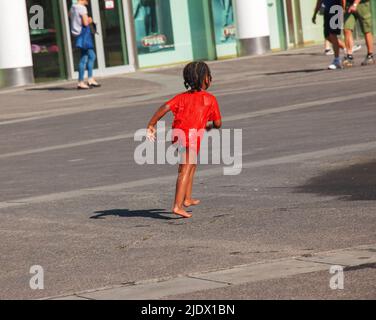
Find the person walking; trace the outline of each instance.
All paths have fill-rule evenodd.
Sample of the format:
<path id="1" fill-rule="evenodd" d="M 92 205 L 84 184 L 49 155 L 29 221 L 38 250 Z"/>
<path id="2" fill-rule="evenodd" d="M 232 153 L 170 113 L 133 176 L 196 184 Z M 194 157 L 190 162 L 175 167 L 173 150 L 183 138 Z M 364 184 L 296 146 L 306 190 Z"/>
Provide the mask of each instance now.
<path id="1" fill-rule="evenodd" d="M 366 44 L 368 50 L 367 55 L 361 65 L 364 66 L 371 65 L 375 64 L 373 53 L 373 45 L 372 22 L 372 13 L 371 9 L 370 0 L 342 0 L 342 4 L 345 11 L 344 22 L 344 27 L 345 41 L 347 50 L 347 54 L 343 63 L 344 67 L 351 67 L 354 65 L 353 48 L 354 43 L 353 36 L 353 32 L 355 28 L 357 20 L 359 21 L 361 29 L 364 35 Z"/>
<path id="2" fill-rule="evenodd" d="M 337 6 L 340 10 L 342 6 L 342 0 L 317 0 L 316 6 L 312 20 L 313 23 L 316 24 L 317 14 L 322 11 L 324 18 L 324 38 L 332 44 L 335 58 L 328 68 L 330 70 L 342 69 L 342 62 L 340 58 L 340 48 L 344 48 L 344 44 L 338 38 L 339 35 L 341 35 L 341 28 L 338 26 L 333 26 L 331 22 L 333 18 L 336 18 L 336 14 L 331 10 L 333 6 Z"/>
<path id="3" fill-rule="evenodd" d="M 90 26 L 94 22 L 88 14 L 87 6 L 89 5 L 89 0 L 78 0 L 78 2 L 72 6 L 70 11 L 71 27 L 71 32 L 76 41 L 75 46 L 81 50 L 81 56 L 79 64 L 79 76 L 77 89 L 86 89 L 95 88 L 100 86 L 93 76 L 93 71 L 96 58 L 94 47 L 94 41 Z M 88 69 L 88 81 L 86 85 L 85 80 L 85 70 Z"/>

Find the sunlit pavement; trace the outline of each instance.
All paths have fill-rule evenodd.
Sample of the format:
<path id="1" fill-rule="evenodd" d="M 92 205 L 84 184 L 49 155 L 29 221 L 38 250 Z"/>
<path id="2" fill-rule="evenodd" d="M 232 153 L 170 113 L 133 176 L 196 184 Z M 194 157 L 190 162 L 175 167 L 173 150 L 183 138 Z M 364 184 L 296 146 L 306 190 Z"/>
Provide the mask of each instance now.
<path id="1" fill-rule="evenodd" d="M 331 59 L 323 55 L 321 46 L 259 57 L 210 63 L 215 78 L 211 90 L 218 97 L 226 128 L 243 130 L 243 170 L 239 176 L 223 176 L 220 166 L 203 165 L 199 169 L 194 190 L 203 203 L 192 210 L 193 218 L 188 220 L 177 219 L 170 214 L 177 168 L 169 165 L 137 165 L 134 160 L 134 150 L 139 143 L 132 138 L 137 129 L 144 128 L 155 109 L 166 100 L 183 89 L 182 66 L 101 79 L 102 88 L 88 92 L 76 92 L 74 82 L 63 82 L 20 89 L 0 90 L 0 230 L 0 298 L 33 299 L 65 295 L 106 287 L 112 288 L 155 279 L 167 279 L 247 265 L 314 256 L 319 253 L 375 244 L 376 156 L 375 126 L 376 116 L 376 66 L 359 67 L 365 52 L 356 52 L 356 66 L 350 70 L 326 71 Z M 201 290 L 164 297 L 169 298 L 251 299 L 256 298 L 376 298 L 374 264 L 366 262 L 375 255 L 371 249 L 355 269 L 345 270 L 344 290 L 330 290 L 330 267 L 309 273 L 286 275 L 231 286 Z M 30 285 L 30 268 L 36 264 L 44 268 L 44 290 L 31 290 Z"/>

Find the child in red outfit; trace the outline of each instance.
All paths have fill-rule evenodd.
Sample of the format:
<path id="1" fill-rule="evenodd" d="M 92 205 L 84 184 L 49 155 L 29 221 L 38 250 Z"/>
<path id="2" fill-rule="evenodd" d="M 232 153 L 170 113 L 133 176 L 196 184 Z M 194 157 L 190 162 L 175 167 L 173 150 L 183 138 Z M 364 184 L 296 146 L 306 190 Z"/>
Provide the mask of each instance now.
<path id="1" fill-rule="evenodd" d="M 197 165 L 196 157 L 200 149 L 200 144 L 205 130 L 210 130 L 214 128 L 219 129 L 222 125 L 220 110 L 216 98 L 212 95 L 205 91 L 210 87 L 212 80 L 210 69 L 204 62 L 194 62 L 187 65 L 184 69 L 184 84 L 188 91 L 178 95 L 158 109 L 150 121 L 148 127 L 148 135 L 149 139 L 154 141 L 156 132 L 155 126 L 159 120 L 163 117 L 170 111 L 174 114 L 173 129 L 173 142 L 176 143 L 180 150 L 184 150 L 183 156 L 185 161 L 179 165 L 178 177 L 176 187 L 175 203 L 172 212 L 185 218 L 189 218 L 193 217 L 183 208 L 197 205 L 201 202 L 192 198 L 192 192 L 193 180 Z"/>

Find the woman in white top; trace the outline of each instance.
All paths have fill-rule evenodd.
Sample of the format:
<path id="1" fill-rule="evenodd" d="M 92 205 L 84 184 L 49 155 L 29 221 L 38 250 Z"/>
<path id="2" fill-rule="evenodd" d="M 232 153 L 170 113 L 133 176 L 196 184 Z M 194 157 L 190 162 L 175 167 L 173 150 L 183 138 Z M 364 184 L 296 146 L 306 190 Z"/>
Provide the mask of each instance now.
<path id="1" fill-rule="evenodd" d="M 79 80 L 77 88 L 80 89 L 89 89 L 95 87 L 101 87 L 96 81 L 93 76 L 94 62 L 95 64 L 96 56 L 94 49 L 81 49 L 81 57 L 79 65 Z M 74 37 L 80 36 L 83 26 L 87 27 L 88 26 L 93 23 L 92 18 L 88 16 L 88 11 L 86 6 L 89 4 L 89 0 L 78 0 L 78 3 L 73 5 L 70 11 L 71 27 L 71 32 Z M 88 71 L 88 84 L 85 83 L 84 78 L 86 67 Z"/>

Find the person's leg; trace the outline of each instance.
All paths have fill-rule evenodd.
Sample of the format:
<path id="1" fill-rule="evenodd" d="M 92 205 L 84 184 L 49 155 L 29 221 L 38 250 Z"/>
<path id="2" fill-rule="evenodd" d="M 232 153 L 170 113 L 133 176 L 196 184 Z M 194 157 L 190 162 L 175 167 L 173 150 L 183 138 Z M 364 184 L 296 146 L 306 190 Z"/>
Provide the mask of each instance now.
<path id="1" fill-rule="evenodd" d="M 346 46 L 344 42 L 339 38 L 337 38 L 338 42 L 339 48 L 343 50 L 346 49 Z"/>
<path id="2" fill-rule="evenodd" d="M 193 165 L 191 171 L 190 170 L 189 180 L 185 197 L 184 204 L 185 207 L 189 207 L 191 206 L 198 205 L 200 202 L 200 200 L 193 199 L 192 196 L 192 192 L 194 177 L 196 171 L 197 165 Z"/>
<path id="3" fill-rule="evenodd" d="M 355 28 L 356 22 L 356 18 L 354 14 L 346 12 L 344 16 L 344 30 L 345 40 L 346 50 L 347 54 L 343 63 L 344 67 L 351 67 L 354 65 L 353 52 L 354 43 L 353 36 L 353 31 Z M 348 10 L 348 8 L 345 9 Z"/>
<path id="4" fill-rule="evenodd" d="M 189 185 L 190 177 L 191 172 L 194 166 L 188 163 L 184 163 L 186 164 L 180 164 L 179 167 L 178 176 L 176 186 L 175 202 L 172 211 L 176 214 L 185 218 L 191 218 L 193 215 L 187 212 L 183 209 L 183 205 L 187 191 L 188 185 Z"/>
<path id="5" fill-rule="evenodd" d="M 93 72 L 96 59 L 96 55 L 94 49 L 89 49 L 88 52 L 88 84 L 92 87 L 100 87 L 100 86 L 94 78 L 93 76 Z"/>
<path id="6" fill-rule="evenodd" d="M 79 79 L 78 88 L 80 88 L 87 89 L 88 87 L 85 83 L 84 81 L 85 77 L 85 73 L 86 67 L 88 63 L 88 50 L 81 49 L 81 58 L 79 64 Z"/>
<path id="7" fill-rule="evenodd" d="M 352 30 L 346 29 L 344 30 L 345 38 L 345 43 L 348 55 L 352 55 L 353 51 L 354 42 L 353 38 L 353 34 Z"/>
<path id="8" fill-rule="evenodd" d="M 375 64 L 375 60 L 373 54 L 373 36 L 371 32 L 367 32 L 366 34 L 365 32 L 365 38 L 367 46 L 367 55 L 364 60 L 361 64 L 363 66 L 371 65 Z"/>
<path id="9" fill-rule="evenodd" d="M 330 33 L 328 37 L 328 40 L 332 43 L 335 57 L 333 61 L 329 66 L 328 69 L 333 70 L 342 69 L 342 63 L 340 57 L 340 48 L 338 39 L 337 34 L 331 33 Z"/>
<path id="10" fill-rule="evenodd" d="M 349 68 L 353 66 L 354 65 L 353 48 L 354 48 L 353 31 L 350 29 L 345 29 L 344 32 L 345 36 L 346 54 L 345 58 L 343 62 L 343 66 L 347 68 Z"/>
<path id="11" fill-rule="evenodd" d="M 337 35 L 332 33 L 329 35 L 327 39 L 332 44 L 334 52 L 335 58 L 339 58 L 340 52 L 340 47 Z"/>
<path id="12" fill-rule="evenodd" d="M 331 70 L 341 69 L 342 65 L 341 61 L 339 57 L 340 53 L 340 45 L 338 39 L 338 35 L 340 35 L 341 31 L 340 27 L 336 26 L 332 26 L 332 24 L 333 14 L 327 12 L 324 16 L 324 35 L 325 37 L 332 45 L 335 57 L 333 61 L 329 66 L 328 69 Z"/>
<path id="13" fill-rule="evenodd" d="M 88 52 L 88 61 L 87 65 L 88 73 L 88 77 L 89 81 L 92 80 L 93 80 L 93 74 L 94 66 L 96 58 L 96 55 L 94 50 L 93 49 L 89 49 Z"/>
<path id="14" fill-rule="evenodd" d="M 365 38 L 368 51 L 368 55 L 373 54 L 373 34 L 370 32 L 369 32 L 365 34 Z"/>
<path id="15" fill-rule="evenodd" d="M 175 200 L 172 211 L 176 214 L 181 216 L 185 218 L 190 218 L 192 215 L 184 210 L 184 203 L 190 181 L 191 173 L 193 169 L 197 163 L 195 160 L 196 158 L 197 160 L 196 153 L 191 152 L 191 150 L 187 147 L 178 142 L 180 161 L 176 186 Z"/>

